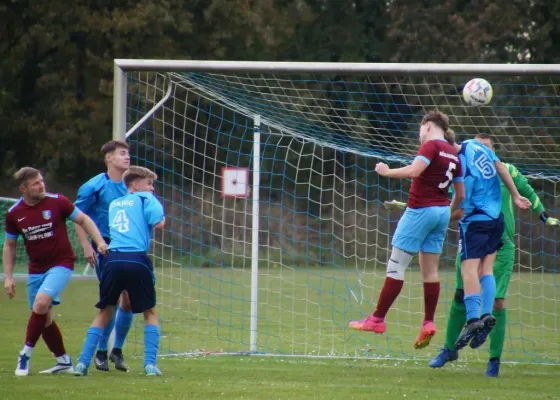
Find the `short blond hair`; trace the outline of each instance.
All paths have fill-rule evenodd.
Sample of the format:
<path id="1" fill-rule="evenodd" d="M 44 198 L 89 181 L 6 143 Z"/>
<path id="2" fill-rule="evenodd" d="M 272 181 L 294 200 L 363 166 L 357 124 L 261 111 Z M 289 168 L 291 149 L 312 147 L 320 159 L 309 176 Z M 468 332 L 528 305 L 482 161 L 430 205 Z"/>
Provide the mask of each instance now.
<path id="1" fill-rule="evenodd" d="M 150 170 L 150 169 L 138 166 L 132 166 L 123 174 L 123 181 L 128 188 L 135 180 L 140 179 L 146 179 L 157 180 L 157 174 Z"/>
<path id="2" fill-rule="evenodd" d="M 31 167 L 25 166 L 27 167 L 23 167 L 16 172 L 14 173 L 13 177 L 16 182 L 18 186 L 18 187 L 24 184 L 30 179 L 36 178 L 40 175 L 40 171 L 39 170 L 32 167 Z"/>

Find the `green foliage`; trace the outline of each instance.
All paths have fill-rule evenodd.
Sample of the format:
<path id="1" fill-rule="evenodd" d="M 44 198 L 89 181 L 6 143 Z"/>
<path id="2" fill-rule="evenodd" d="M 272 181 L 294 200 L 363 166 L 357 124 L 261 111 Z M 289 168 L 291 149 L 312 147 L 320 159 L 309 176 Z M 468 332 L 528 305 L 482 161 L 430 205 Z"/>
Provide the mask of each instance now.
<path id="1" fill-rule="evenodd" d="M 558 62 L 560 51 L 560 6 L 543 0 L 527 2 L 521 0 L 477 1 L 456 0 L 411 2 L 400 0 L 385 2 L 362 0 L 328 2 L 321 0 L 200 0 L 185 2 L 177 0 L 131 0 L 80 2 L 72 5 L 15 0 L 0 6 L 0 78 L 2 85 L 0 92 L 0 167 L 4 177 L 26 163 L 49 170 L 61 182 L 74 183 L 102 168 L 98 155 L 99 146 L 111 137 L 112 103 L 112 74 L 114 58 L 226 59 L 237 60 L 392 62 Z"/>

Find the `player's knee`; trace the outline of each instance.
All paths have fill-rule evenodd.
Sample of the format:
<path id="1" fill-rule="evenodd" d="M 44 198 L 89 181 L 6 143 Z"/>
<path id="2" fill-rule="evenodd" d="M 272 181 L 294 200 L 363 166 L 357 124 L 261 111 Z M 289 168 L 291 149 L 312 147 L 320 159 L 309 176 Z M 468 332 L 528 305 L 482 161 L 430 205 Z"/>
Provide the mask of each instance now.
<path id="1" fill-rule="evenodd" d="M 420 253 L 420 266 L 422 277 L 423 282 L 438 282 L 439 280 L 438 268 L 439 260 L 439 255 L 431 253 Z"/>
<path id="2" fill-rule="evenodd" d="M 47 317 L 46 321 L 45 326 L 48 327 L 53 323 L 53 311 L 52 306 L 50 306 L 47 313 Z"/>
<path id="3" fill-rule="evenodd" d="M 393 247 L 391 255 L 389 261 L 387 265 L 387 276 L 395 279 L 404 281 L 405 271 L 414 256 L 396 247 Z"/>
<path id="4" fill-rule="evenodd" d="M 113 318 L 114 314 L 114 306 L 108 306 L 101 310 L 100 310 L 94 321 L 93 326 L 95 326 L 99 327 L 103 329 L 108 325 Z"/>
<path id="5" fill-rule="evenodd" d="M 505 299 L 501 298 L 499 298 L 494 300 L 493 310 L 496 311 L 502 311 L 505 307 Z"/>
<path id="6" fill-rule="evenodd" d="M 43 293 L 38 293 L 36 297 L 35 298 L 32 309 L 34 313 L 39 314 L 47 314 L 51 305 L 52 301 L 51 297 Z"/>
<path id="7" fill-rule="evenodd" d="M 153 307 L 143 312 L 145 323 L 148 325 L 158 325 L 158 319 L 155 307 Z"/>
<path id="8" fill-rule="evenodd" d="M 454 297 L 455 302 L 458 304 L 463 304 L 464 302 L 464 290 L 462 289 L 456 289 Z"/>

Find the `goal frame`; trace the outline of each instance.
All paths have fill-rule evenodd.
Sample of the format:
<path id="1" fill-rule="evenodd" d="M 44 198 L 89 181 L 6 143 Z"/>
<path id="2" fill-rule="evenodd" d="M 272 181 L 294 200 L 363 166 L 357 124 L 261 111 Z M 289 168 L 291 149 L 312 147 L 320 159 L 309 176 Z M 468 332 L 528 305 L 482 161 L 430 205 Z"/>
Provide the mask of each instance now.
<path id="1" fill-rule="evenodd" d="M 332 73 L 349 75 L 368 74 L 381 74 L 389 76 L 398 75 L 418 75 L 427 74 L 450 75 L 466 75 L 473 76 L 477 74 L 492 75 L 560 75 L 560 64 L 476 64 L 452 63 L 448 64 L 428 63 L 345 63 L 323 62 L 278 62 L 174 60 L 140 59 L 114 59 L 113 112 L 113 139 L 118 140 L 125 140 L 127 135 L 126 124 L 126 95 L 127 89 L 126 72 L 130 71 L 159 72 L 208 72 L 279 73 Z M 145 117 L 149 117 L 171 95 L 171 84 L 166 95 Z M 141 124 L 143 118 L 137 125 Z"/>
<path id="2" fill-rule="evenodd" d="M 127 101 L 127 80 L 126 73 L 130 71 L 143 72 L 198 72 L 221 73 L 272 73 L 279 74 L 316 73 L 349 75 L 372 74 L 389 76 L 438 75 L 475 76 L 479 75 L 532 76 L 560 75 L 560 64 L 496 64 L 436 63 L 344 63 L 322 62 L 279 62 L 179 60 L 136 59 L 114 59 L 113 105 L 113 116 L 112 135 L 114 140 L 125 140 L 165 103 L 172 93 L 173 82 L 169 79 L 169 85 L 163 98 L 150 109 L 138 122 L 127 131 L 126 111 Z M 250 341 L 249 339 L 250 352 L 257 352 L 258 273 L 259 225 L 260 152 L 260 123 L 266 124 L 266 118 L 253 114 L 253 168 L 251 188 L 252 206 L 251 255 Z"/>

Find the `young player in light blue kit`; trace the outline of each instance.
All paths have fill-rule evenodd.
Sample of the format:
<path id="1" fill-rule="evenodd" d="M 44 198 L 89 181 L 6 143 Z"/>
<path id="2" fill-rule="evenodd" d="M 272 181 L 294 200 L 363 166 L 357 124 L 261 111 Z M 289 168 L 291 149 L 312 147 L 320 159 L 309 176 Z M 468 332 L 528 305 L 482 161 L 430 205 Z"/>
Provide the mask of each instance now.
<path id="1" fill-rule="evenodd" d="M 492 315 L 492 311 L 496 289 L 496 283 L 493 274 L 493 267 L 497 251 L 501 245 L 501 239 L 504 229 L 504 219 L 501 210 L 502 203 L 500 178 L 511 193 L 514 204 L 523 210 L 531 207 L 531 202 L 520 195 L 507 169 L 492 151 L 476 140 L 467 140 L 456 146 L 464 173 L 465 199 L 461 205 L 464 214 L 459 223 L 460 236 L 459 249 L 461 260 L 461 273 L 464 283 L 464 300 L 467 316 L 467 322 L 460 334 L 455 345 L 455 350 L 459 350 L 470 343 L 473 348 L 481 345 L 495 324 L 495 319 Z M 477 337 L 482 338 L 475 343 L 470 342 Z"/>
<path id="2" fill-rule="evenodd" d="M 97 225 L 106 243 L 110 243 L 108 218 L 109 206 L 111 202 L 127 193 L 126 185 L 122 181 L 123 175 L 130 165 L 128 146 L 125 142 L 113 140 L 103 145 L 100 150 L 107 168 L 107 172 L 96 175 L 80 187 L 75 205 L 93 220 Z M 130 309 L 128 294 L 124 291 L 121 297 L 118 310 L 107 326 L 100 341 L 94 364 L 98 370 L 109 371 L 109 359 L 115 364 L 115 368 L 122 371 L 128 371 L 122 352 L 123 345 L 133 320 L 133 314 Z M 80 240 L 86 259 L 95 269 L 98 279 L 100 279 L 100 268 L 104 257 L 98 253 L 94 242 L 90 243 L 83 229 L 76 225 L 76 233 Z M 114 327 L 115 331 L 115 342 L 110 355 L 108 357 L 108 341 Z"/>
<path id="3" fill-rule="evenodd" d="M 145 351 L 144 368 L 147 376 L 162 375 L 156 364 L 156 360 L 160 336 L 159 325 L 156 309 L 155 278 L 151 261 L 147 254 L 150 244 L 153 229 L 163 229 L 165 221 L 163 207 L 153 194 L 154 189 L 153 182 L 157 177 L 151 170 L 140 167 L 130 167 L 123 178 L 129 192 L 127 195 L 113 201 L 109 207 L 110 239 L 109 252 L 103 261 L 100 280 L 100 298 L 96 306 L 100 311 L 88 331 L 74 374 L 78 376 L 87 375 L 89 366 L 105 328 L 112 318 L 114 309 L 123 290 L 128 292 L 132 313 L 143 313 L 145 322 L 144 335 L 144 345 Z"/>

